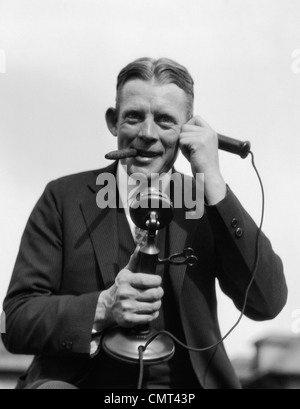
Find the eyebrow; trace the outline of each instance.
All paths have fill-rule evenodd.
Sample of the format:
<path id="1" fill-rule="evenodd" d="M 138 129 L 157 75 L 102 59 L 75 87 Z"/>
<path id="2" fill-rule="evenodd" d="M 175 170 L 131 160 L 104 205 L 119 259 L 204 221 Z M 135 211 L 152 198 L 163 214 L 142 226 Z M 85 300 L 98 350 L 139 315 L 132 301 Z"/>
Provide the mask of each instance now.
<path id="1" fill-rule="evenodd" d="M 128 108 L 130 109 L 126 109 L 122 114 L 122 117 L 126 117 L 129 114 L 135 113 L 139 114 L 143 113 L 143 110 L 142 109 L 134 108 Z"/>
<path id="2" fill-rule="evenodd" d="M 158 111 L 154 113 L 154 116 L 157 117 L 166 116 L 170 118 L 174 123 L 178 123 L 179 121 L 179 119 L 174 115 L 167 111 Z M 144 110 L 141 108 L 128 108 L 122 113 L 122 117 L 124 118 L 129 114 L 133 114 L 131 113 L 138 114 L 144 114 Z"/>

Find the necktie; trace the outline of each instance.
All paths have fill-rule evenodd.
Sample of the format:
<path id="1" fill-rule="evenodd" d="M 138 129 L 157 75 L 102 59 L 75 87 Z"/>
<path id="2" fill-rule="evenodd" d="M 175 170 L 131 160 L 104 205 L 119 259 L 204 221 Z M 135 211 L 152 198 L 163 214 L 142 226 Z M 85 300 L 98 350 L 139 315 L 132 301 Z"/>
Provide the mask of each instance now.
<path id="1" fill-rule="evenodd" d="M 135 226 L 135 240 L 136 244 L 142 247 L 147 243 L 147 231 L 139 228 Z"/>

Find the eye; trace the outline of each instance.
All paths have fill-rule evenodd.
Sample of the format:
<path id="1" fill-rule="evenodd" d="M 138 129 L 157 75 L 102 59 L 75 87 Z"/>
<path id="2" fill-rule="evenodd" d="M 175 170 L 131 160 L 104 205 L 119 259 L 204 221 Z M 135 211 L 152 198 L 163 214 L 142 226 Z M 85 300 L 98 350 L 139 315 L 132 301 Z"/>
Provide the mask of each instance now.
<path id="1" fill-rule="evenodd" d="M 176 124 L 176 123 L 175 119 L 168 115 L 160 115 L 158 118 L 158 122 L 162 125 L 171 126 L 175 124 Z"/>
<path id="2" fill-rule="evenodd" d="M 125 115 L 125 120 L 130 124 L 135 124 L 141 121 L 142 119 L 142 115 L 140 113 L 136 112 L 130 112 Z"/>

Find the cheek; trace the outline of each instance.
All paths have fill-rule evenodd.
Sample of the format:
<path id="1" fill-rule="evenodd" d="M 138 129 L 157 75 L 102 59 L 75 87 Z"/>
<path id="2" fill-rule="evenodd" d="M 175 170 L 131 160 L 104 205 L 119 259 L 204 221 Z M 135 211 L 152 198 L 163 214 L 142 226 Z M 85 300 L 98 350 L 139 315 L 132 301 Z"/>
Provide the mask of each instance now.
<path id="1" fill-rule="evenodd" d="M 130 127 L 126 125 L 122 125 L 124 126 L 120 126 L 118 130 L 118 138 L 122 140 L 132 139 L 136 137 L 137 136 L 139 131 L 134 127 Z"/>
<path id="2" fill-rule="evenodd" d="M 173 151 L 177 149 L 179 145 L 179 136 L 176 132 L 176 134 L 172 133 L 172 134 L 164 136 L 165 137 L 161 138 L 162 143 L 166 151 Z"/>

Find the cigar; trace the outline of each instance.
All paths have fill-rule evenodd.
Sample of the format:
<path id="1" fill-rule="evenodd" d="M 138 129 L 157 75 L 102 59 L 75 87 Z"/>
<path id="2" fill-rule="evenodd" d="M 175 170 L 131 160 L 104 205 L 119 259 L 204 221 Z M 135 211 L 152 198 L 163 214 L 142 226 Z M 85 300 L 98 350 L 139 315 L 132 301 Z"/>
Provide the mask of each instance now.
<path id="1" fill-rule="evenodd" d="M 105 155 L 105 158 L 109 160 L 118 160 L 132 157 L 136 157 L 138 153 L 136 149 L 128 148 L 127 149 L 123 149 L 110 152 L 109 153 Z"/>

